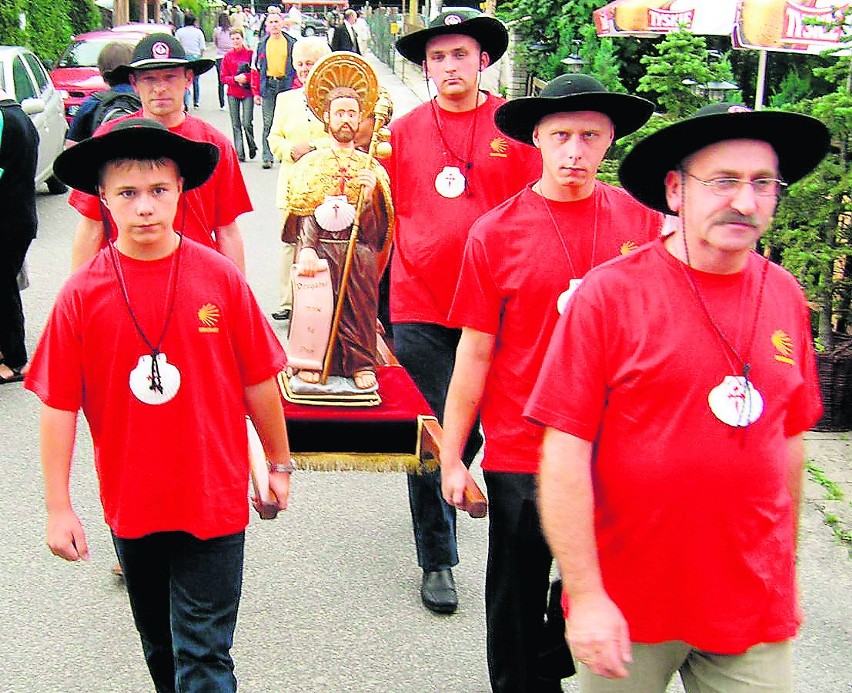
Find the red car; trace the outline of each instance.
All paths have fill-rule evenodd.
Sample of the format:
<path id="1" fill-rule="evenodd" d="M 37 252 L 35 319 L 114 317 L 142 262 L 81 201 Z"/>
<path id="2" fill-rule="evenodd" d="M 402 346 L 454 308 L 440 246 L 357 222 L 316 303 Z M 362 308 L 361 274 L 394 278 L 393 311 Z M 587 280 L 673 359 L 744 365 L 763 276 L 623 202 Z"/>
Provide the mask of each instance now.
<path id="1" fill-rule="evenodd" d="M 70 122 L 82 102 L 93 93 L 107 89 L 107 85 L 102 78 L 97 67 L 97 59 L 104 46 L 113 41 L 122 41 L 133 47 L 147 34 L 158 31 L 172 33 L 172 26 L 157 24 L 140 24 L 123 25 L 112 29 L 85 33 L 73 37 L 71 43 L 63 52 L 55 63 L 50 73 L 51 80 L 63 99 L 66 120 Z"/>

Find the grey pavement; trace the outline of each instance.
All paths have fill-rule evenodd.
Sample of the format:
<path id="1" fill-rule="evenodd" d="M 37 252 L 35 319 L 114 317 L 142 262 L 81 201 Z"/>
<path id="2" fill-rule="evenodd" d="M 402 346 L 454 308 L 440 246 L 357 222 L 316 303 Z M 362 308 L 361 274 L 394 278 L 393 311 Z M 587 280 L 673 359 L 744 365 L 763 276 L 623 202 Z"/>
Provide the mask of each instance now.
<path id="1" fill-rule="evenodd" d="M 253 516 L 247 535 L 244 591 L 234 650 L 241 690 L 251 693 L 274 690 L 301 692 L 483 692 L 489 690 L 485 657 L 483 592 L 488 522 L 459 517 L 461 563 L 455 571 L 462 606 L 456 615 L 438 618 L 421 607 L 418 594 L 420 573 L 415 560 L 404 476 L 399 474 L 299 472 L 294 479 L 291 508 L 274 521 L 262 522 Z M 72 478 L 72 496 L 92 546 L 92 562 L 72 565 L 51 556 L 44 543 L 44 514 L 38 458 L 38 400 L 19 385 L 0 386 L 0 425 L 4 434 L 0 449 L 0 550 L 4 559 L 0 579 L 0 693 L 47 691 L 53 693 L 121 693 L 151 690 L 123 587 L 110 573 L 115 558 L 100 508 L 86 426 L 81 419 Z M 808 481 L 803 511 L 799 571 L 806 621 L 795 648 L 796 690 L 806 693 L 852 693 L 852 560 L 825 521 L 822 508 L 826 487 Z M 39 197 L 40 231 L 29 257 L 32 286 L 24 292 L 29 347 L 33 349 L 69 265 L 71 233 L 76 220 L 64 197 Z M 265 312 L 270 313 L 278 306 L 279 214 L 273 203 L 276 170 L 263 171 L 258 158 L 242 167 L 256 210 L 240 219 L 246 242 L 248 278 Z M 810 434 L 808 456 L 832 478 L 847 484 L 852 466 L 848 434 Z M 196 113 L 230 135 L 228 115 L 215 107 L 215 73 L 202 76 L 202 109 Z M 390 89 L 398 116 L 421 101 L 398 77 L 379 67 L 380 81 Z M 282 323 L 273 323 L 278 335 L 286 337 Z M 255 109 L 256 132 L 260 135 L 260 112 Z M 151 435 L 170 436 L 167 428 Z M 564 690 L 577 691 L 572 680 Z"/>

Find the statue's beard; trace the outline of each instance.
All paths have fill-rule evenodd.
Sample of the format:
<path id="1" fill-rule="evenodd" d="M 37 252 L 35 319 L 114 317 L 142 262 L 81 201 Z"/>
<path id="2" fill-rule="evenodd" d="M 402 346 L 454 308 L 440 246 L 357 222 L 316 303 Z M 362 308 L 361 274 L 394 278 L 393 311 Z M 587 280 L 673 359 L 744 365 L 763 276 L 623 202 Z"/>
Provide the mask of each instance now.
<path id="1" fill-rule="evenodd" d="M 336 129 L 332 128 L 331 133 L 335 140 L 342 143 L 348 143 L 354 140 L 356 133 L 349 125 L 345 124 Z"/>

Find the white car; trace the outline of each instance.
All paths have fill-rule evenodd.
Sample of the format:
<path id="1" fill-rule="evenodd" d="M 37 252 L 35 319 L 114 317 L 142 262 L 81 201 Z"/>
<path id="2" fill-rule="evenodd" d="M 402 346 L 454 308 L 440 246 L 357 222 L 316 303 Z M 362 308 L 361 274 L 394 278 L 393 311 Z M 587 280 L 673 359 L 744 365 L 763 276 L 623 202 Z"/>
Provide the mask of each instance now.
<path id="1" fill-rule="evenodd" d="M 35 125 L 40 137 L 36 178 L 36 185 L 46 183 L 50 193 L 59 194 L 66 192 L 68 188 L 53 175 L 53 161 L 63 151 L 67 126 L 62 98 L 52 83 L 45 67 L 36 55 L 26 48 L 14 46 L 0 46 L 0 87 L 12 98 L 20 103 Z"/>

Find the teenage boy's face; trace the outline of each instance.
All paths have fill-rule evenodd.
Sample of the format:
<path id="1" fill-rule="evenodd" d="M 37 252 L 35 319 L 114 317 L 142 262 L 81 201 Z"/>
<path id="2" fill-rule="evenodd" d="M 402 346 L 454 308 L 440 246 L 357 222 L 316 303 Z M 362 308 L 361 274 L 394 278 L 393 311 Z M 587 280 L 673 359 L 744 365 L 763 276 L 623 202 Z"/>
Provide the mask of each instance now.
<path id="1" fill-rule="evenodd" d="M 547 180 L 550 186 L 563 187 L 568 198 L 581 199 L 592 192 L 598 169 L 613 139 L 614 131 L 610 119 L 603 113 L 588 111 L 551 114 L 542 119 L 535 128 L 532 141 L 540 149 L 543 163 L 543 180 Z"/>
<path id="2" fill-rule="evenodd" d="M 180 67 L 175 68 L 142 70 L 138 71 L 131 75 L 131 82 L 138 94 L 143 105 L 143 112 L 146 118 L 162 119 L 184 111 L 184 92 L 192 82 L 193 71 Z"/>
<path id="3" fill-rule="evenodd" d="M 119 249 L 126 254 L 137 257 L 163 257 L 173 250 L 173 224 L 183 183 L 176 164 L 169 159 L 161 162 L 141 161 L 121 161 L 108 163 L 104 171 L 100 187 L 101 199 L 109 210 L 118 230 Z"/>
<path id="4" fill-rule="evenodd" d="M 471 95 L 477 89 L 477 74 L 488 66 L 489 59 L 487 54 L 481 52 L 478 42 L 466 35 L 442 35 L 434 38 L 428 42 L 426 50 L 426 68 L 428 76 L 433 79 L 440 95 L 449 99 L 462 99 Z"/>

